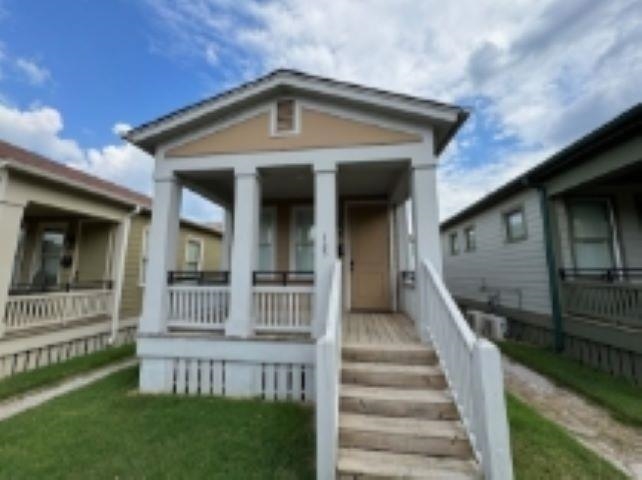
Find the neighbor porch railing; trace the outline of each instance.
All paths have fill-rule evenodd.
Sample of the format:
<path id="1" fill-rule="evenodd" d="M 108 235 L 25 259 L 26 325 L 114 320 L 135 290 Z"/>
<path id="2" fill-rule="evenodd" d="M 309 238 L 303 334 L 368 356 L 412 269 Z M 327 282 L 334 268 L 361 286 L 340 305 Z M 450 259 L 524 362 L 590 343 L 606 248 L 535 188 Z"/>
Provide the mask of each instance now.
<path id="1" fill-rule="evenodd" d="M 325 320 L 325 331 L 316 344 L 316 433 L 317 437 L 316 448 L 317 479 L 334 479 L 336 475 L 336 467 L 338 454 L 339 416 L 339 393 L 341 362 L 341 262 L 337 261 L 334 266 L 328 299 L 328 308 Z"/>
<path id="2" fill-rule="evenodd" d="M 3 325 L 5 333 L 30 329 L 43 326 L 62 325 L 72 322 L 110 314 L 112 308 L 113 298 L 112 291 L 108 289 L 95 289 L 97 290 L 60 291 L 48 293 L 8 295 L 5 308 Z"/>
<path id="3" fill-rule="evenodd" d="M 469 435 L 471 443 L 484 472 L 485 478 L 492 479 L 512 479 L 512 468 L 500 356 L 497 347 L 486 340 L 475 336 L 445 286 L 441 277 L 430 263 L 424 260 L 420 270 L 421 280 L 417 286 L 424 290 L 417 293 L 420 316 L 415 317 L 423 336 L 427 333 L 436 350 L 463 423 Z"/>
<path id="4" fill-rule="evenodd" d="M 571 315 L 586 317 L 627 326 L 642 327 L 642 269 L 572 269 L 560 270 L 561 284 L 560 282 L 564 312 Z"/>

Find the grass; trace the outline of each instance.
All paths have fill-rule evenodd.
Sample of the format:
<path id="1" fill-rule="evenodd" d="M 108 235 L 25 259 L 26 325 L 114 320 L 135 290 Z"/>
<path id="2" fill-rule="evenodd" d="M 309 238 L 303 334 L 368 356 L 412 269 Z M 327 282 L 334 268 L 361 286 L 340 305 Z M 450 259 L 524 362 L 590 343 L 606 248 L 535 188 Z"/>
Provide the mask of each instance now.
<path id="1" fill-rule="evenodd" d="M 55 364 L 11 376 L 0 381 L 0 401 L 35 389 L 53 385 L 69 377 L 83 373 L 132 356 L 136 348 L 133 344 L 123 345 L 123 346 L 110 348 Z"/>
<path id="2" fill-rule="evenodd" d="M 575 361 L 541 348 L 526 345 L 515 342 L 507 341 L 499 344 L 503 353 L 514 360 L 548 377 L 558 384 L 567 388 L 589 399 L 605 408 L 613 417 L 621 422 L 637 426 L 642 426 L 642 387 L 635 386 L 627 381 L 593 369 L 585 366 Z"/>
<path id="3" fill-rule="evenodd" d="M 524 403 L 508 393 L 507 398 L 507 405 L 511 436 L 511 446 L 513 457 L 515 479 L 520 480 L 550 479 L 569 480 L 576 479 L 615 480 L 627 477 L 610 464 L 580 444 L 559 426 L 544 418 Z"/>
<path id="4" fill-rule="evenodd" d="M 0 430 L 0 478 L 22 479 L 41 478 L 53 479 L 176 478 L 241 479 L 314 479 L 314 439 L 313 410 L 309 407 L 294 404 L 261 402 L 256 400 L 233 400 L 211 397 L 144 396 L 136 394 L 138 368 L 134 367 L 112 375 L 87 387 L 56 399 L 40 407 L 2 422 Z"/>

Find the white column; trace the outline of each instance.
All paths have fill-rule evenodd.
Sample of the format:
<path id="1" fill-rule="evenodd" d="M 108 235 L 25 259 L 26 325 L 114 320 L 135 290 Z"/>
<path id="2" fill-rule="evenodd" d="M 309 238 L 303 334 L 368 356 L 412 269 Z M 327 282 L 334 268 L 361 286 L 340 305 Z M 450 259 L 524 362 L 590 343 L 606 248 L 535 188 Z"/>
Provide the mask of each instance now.
<path id="1" fill-rule="evenodd" d="M 119 329 L 120 311 L 123 285 L 124 283 L 124 275 L 125 265 L 131 222 L 131 216 L 135 213 L 131 213 L 123 218 L 116 228 L 116 233 L 112 263 L 112 309 L 111 314 L 112 330 L 110 339 L 110 343 L 115 343 L 117 339 Z"/>
<path id="2" fill-rule="evenodd" d="M 166 179 L 157 179 L 155 182 L 151 225 L 149 233 L 148 257 L 147 268 L 145 277 L 146 283 L 144 295 L 143 312 L 139 327 L 140 333 L 162 333 L 166 331 L 168 305 L 167 284 L 168 272 L 176 268 L 176 260 L 182 190 L 179 180 L 174 177 Z"/>
<path id="3" fill-rule="evenodd" d="M 0 200 L 0 224 L 2 227 L 2 234 L 0 234 L 0 337 L 3 336 L 6 328 L 4 316 L 6 303 L 12 278 L 15 256 L 18 245 L 18 240 L 24 209 L 24 205 L 16 204 Z"/>
<path id="4" fill-rule="evenodd" d="M 231 262 L 231 250 L 233 235 L 233 214 L 229 208 L 225 208 L 224 211 L 223 234 L 221 249 L 221 270 L 229 270 Z"/>
<path id="5" fill-rule="evenodd" d="M 413 218 L 413 230 L 415 242 L 415 249 L 416 267 L 418 271 L 424 259 L 430 261 L 440 275 L 442 271 L 442 260 L 439 230 L 439 210 L 436 180 L 436 165 L 430 164 L 421 164 L 412 166 L 412 196 Z M 419 271 L 416 276 L 419 277 Z"/>
<path id="6" fill-rule="evenodd" d="M 323 334 L 333 267 L 337 258 L 337 201 L 336 178 L 336 167 L 315 167 L 314 205 L 315 244 L 314 253 L 314 278 L 315 286 L 314 309 L 314 325 L 313 332 L 316 338 Z"/>
<path id="7" fill-rule="evenodd" d="M 257 262 L 258 233 L 259 229 L 260 189 L 256 168 L 238 169 L 235 173 L 234 226 L 231 260 L 231 293 L 229 318 L 226 324 L 226 335 L 245 338 L 251 335 L 253 330 L 253 294 L 252 275 Z"/>

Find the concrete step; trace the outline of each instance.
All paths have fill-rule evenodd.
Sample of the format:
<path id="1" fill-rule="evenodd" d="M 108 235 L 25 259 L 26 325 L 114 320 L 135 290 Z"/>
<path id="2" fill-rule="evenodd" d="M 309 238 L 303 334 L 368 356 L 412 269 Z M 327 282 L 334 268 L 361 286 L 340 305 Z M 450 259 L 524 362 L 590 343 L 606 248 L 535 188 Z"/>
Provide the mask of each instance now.
<path id="1" fill-rule="evenodd" d="M 342 383 L 347 383 L 374 386 L 384 386 L 413 389 L 420 388 L 427 388 L 442 389 L 446 388 L 446 382 L 442 371 L 438 366 L 420 365 L 401 365 L 386 363 L 364 362 L 342 362 Z"/>
<path id="2" fill-rule="evenodd" d="M 347 413 L 341 413 L 339 421 L 339 442 L 341 448 L 355 448 L 365 450 L 376 450 L 397 453 L 405 453 L 468 459 L 472 459 L 472 452 L 465 432 L 460 422 L 456 421 L 440 421 L 411 418 L 397 418 Z"/>
<path id="3" fill-rule="evenodd" d="M 435 351 L 423 345 L 418 344 L 400 345 L 374 345 L 352 344 L 344 344 L 342 348 L 342 354 L 344 361 L 357 362 L 369 362 L 392 363 L 412 365 L 435 365 L 437 362 L 437 357 Z"/>
<path id="4" fill-rule="evenodd" d="M 387 387 L 374 387 L 351 384 L 342 384 L 340 391 L 340 410 L 344 412 L 377 415 L 391 417 L 413 417 L 437 420 L 455 420 L 459 418 L 452 396 L 446 390 L 414 389 L 399 389 Z"/>
<path id="5" fill-rule="evenodd" d="M 477 463 L 471 460 L 436 457 L 429 457 L 421 455 L 392 453 L 378 451 L 342 448 L 339 452 L 337 474 L 338 480 L 363 480 L 402 479 L 443 480 L 463 480 L 482 479 Z"/>

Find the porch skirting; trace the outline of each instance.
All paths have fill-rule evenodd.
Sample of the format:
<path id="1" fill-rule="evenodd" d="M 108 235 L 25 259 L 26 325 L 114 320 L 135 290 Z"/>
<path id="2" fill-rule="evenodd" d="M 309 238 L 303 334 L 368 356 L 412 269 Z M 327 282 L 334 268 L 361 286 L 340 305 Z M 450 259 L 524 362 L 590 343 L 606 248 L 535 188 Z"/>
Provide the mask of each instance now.
<path id="1" fill-rule="evenodd" d="M 213 335 L 209 336 L 172 333 L 164 335 L 139 335 L 137 342 L 138 355 L 140 359 L 140 390 L 144 393 L 161 393 L 199 395 L 214 395 L 234 397 L 251 397 L 269 400 L 285 400 L 305 402 L 314 402 L 314 373 L 315 343 L 307 340 L 296 341 L 260 338 L 238 339 Z"/>

